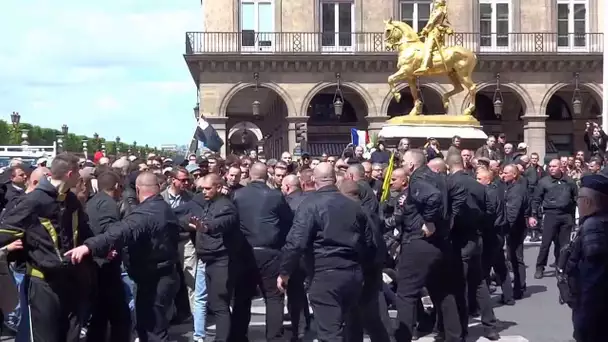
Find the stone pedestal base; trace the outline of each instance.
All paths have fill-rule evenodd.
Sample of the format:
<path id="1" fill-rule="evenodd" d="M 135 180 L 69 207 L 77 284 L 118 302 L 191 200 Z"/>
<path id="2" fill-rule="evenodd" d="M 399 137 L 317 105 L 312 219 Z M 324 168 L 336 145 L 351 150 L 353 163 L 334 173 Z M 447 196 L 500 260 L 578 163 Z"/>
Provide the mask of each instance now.
<path id="1" fill-rule="evenodd" d="M 380 131 L 379 136 L 386 141 L 397 141 L 403 138 L 408 138 L 414 146 L 423 146 L 428 138 L 434 138 L 438 140 L 441 146 L 447 148 L 450 144 L 453 137 L 457 135 L 461 137 L 463 141 L 464 148 L 467 148 L 469 144 L 474 145 L 478 145 L 487 139 L 487 136 L 483 130 L 480 123 L 472 116 L 436 115 L 421 115 L 419 116 L 402 116 L 393 118 L 387 121 Z"/>

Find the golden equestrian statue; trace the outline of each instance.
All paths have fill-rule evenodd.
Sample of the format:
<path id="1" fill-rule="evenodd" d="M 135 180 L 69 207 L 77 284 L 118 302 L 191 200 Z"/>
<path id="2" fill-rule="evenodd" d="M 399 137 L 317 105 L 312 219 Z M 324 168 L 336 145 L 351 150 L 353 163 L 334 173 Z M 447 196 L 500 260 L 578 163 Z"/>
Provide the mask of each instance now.
<path id="1" fill-rule="evenodd" d="M 433 9 L 428 22 L 419 35 L 406 23 L 390 19 L 385 21 L 385 38 L 386 46 L 390 49 L 398 51 L 397 72 L 388 77 L 388 83 L 395 100 L 399 103 L 401 95 L 396 88 L 397 81 L 407 81 L 414 101 L 414 107 L 408 115 L 417 115 L 422 114 L 422 102 L 418 95 L 416 78 L 420 76 L 427 76 L 447 74 L 453 86 L 452 90 L 442 95 L 442 102 L 447 111 L 450 97 L 460 93 L 466 88 L 469 93 L 471 103 L 464 111 L 464 116 L 471 116 L 475 109 L 476 85 L 472 79 L 472 75 L 477 63 L 477 56 L 470 50 L 460 46 L 445 47 L 445 37 L 455 33 L 448 22 L 446 0 L 434 0 Z"/>

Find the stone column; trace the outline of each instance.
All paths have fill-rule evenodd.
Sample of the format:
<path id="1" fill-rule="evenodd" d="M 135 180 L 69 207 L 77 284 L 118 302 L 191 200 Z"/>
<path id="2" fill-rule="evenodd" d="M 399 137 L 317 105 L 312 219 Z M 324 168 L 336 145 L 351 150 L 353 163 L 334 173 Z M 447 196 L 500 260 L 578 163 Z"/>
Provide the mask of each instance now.
<path id="1" fill-rule="evenodd" d="M 544 160 L 546 152 L 546 115 L 531 114 L 527 114 L 521 117 L 524 122 L 524 141 L 528 146 L 528 152 L 531 153 L 535 152 L 539 154 L 540 163 L 544 164 Z"/>
<path id="2" fill-rule="evenodd" d="M 368 122 L 368 133 L 370 137 L 374 134 L 378 134 L 382 128 L 382 127 L 390 117 L 388 116 L 368 116 L 365 118 Z"/>
<path id="3" fill-rule="evenodd" d="M 288 132 L 287 136 L 288 144 L 288 152 L 292 154 L 297 145 L 296 139 L 296 123 L 306 123 L 308 120 L 308 116 L 286 116 Z M 285 151 L 281 151 L 281 153 L 283 152 Z"/>
<path id="4" fill-rule="evenodd" d="M 227 128 L 226 124 L 229 117 L 212 116 L 208 116 L 204 118 L 217 132 L 220 138 L 224 141 L 224 145 L 221 147 L 220 154 L 221 158 L 225 158 L 227 153 L 227 149 L 229 144 L 227 137 Z"/>

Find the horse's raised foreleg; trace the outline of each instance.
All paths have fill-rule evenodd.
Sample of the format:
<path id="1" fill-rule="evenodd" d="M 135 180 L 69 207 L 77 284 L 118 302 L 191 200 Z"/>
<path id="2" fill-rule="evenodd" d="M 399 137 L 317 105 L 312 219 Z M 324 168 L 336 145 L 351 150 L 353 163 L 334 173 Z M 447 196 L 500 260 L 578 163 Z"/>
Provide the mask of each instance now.
<path id="1" fill-rule="evenodd" d="M 452 70 L 452 71 L 448 73 L 448 76 L 453 86 L 453 89 L 449 91 L 442 95 L 442 101 L 444 108 L 446 112 L 447 113 L 449 106 L 449 99 L 453 96 L 463 91 L 464 89 L 462 86 L 461 81 L 458 75 L 455 71 Z"/>
<path id="2" fill-rule="evenodd" d="M 409 115 L 415 116 L 416 115 L 422 114 L 423 104 L 421 100 L 420 99 L 418 91 L 420 91 L 419 90 L 416 83 L 416 78 L 412 77 L 407 79 L 407 80 L 412 98 L 413 98 L 414 106 L 410 112 Z"/>
<path id="3" fill-rule="evenodd" d="M 397 103 L 400 102 L 401 96 L 400 92 L 397 90 L 396 85 L 398 81 L 404 79 L 405 71 L 405 67 L 401 67 L 398 71 L 388 77 L 388 83 L 390 91 L 394 98 Z"/>
<path id="4" fill-rule="evenodd" d="M 459 74 L 459 78 L 463 86 L 467 89 L 469 93 L 470 103 L 468 107 L 465 110 L 463 114 L 466 115 L 472 115 L 476 108 L 476 99 L 477 87 L 470 74 L 467 75 Z"/>

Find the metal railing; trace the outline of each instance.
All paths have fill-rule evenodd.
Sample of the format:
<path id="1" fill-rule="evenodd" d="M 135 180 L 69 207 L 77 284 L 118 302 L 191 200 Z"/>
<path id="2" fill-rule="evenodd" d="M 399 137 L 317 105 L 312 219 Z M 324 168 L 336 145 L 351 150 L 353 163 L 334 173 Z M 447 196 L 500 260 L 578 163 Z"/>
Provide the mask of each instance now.
<path id="1" fill-rule="evenodd" d="M 203 54 L 394 54 L 394 51 L 387 51 L 384 41 L 384 34 L 379 32 L 337 33 L 307 32 L 264 32 L 245 31 L 241 32 L 186 32 L 186 55 Z M 550 33 L 520 33 L 498 34 L 484 34 L 478 33 L 457 33 L 445 39 L 448 46 L 458 45 L 469 49 L 480 55 L 489 54 L 509 54 L 513 55 L 524 54 L 602 54 L 604 50 L 603 33 L 566 34 Z"/>

